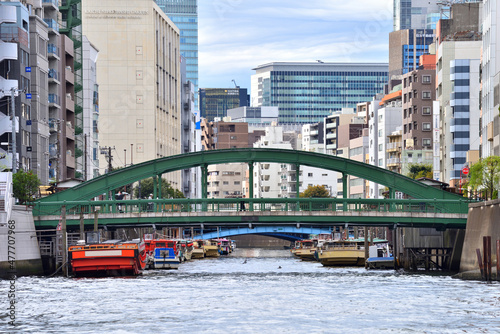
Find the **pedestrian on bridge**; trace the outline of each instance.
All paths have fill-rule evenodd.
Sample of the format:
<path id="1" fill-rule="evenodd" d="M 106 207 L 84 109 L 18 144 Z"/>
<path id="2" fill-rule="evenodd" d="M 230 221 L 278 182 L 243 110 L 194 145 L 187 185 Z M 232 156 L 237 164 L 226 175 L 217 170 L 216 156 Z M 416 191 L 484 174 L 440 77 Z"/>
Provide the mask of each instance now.
<path id="1" fill-rule="evenodd" d="M 246 211 L 245 203 L 242 199 L 240 202 L 240 210 L 238 211 Z M 242 198 L 245 198 L 245 195 L 243 195 Z"/>

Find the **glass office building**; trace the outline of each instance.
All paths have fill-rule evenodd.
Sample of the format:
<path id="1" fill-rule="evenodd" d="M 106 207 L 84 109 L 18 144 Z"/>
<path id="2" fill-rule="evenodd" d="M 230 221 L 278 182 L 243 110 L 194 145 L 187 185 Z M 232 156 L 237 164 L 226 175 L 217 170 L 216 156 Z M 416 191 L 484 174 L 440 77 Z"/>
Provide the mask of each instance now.
<path id="1" fill-rule="evenodd" d="M 384 86 L 388 80 L 388 63 L 326 63 L 320 62 L 312 63 L 276 62 L 255 67 L 256 74 L 252 75 L 251 84 L 251 103 L 252 107 L 265 106 L 279 106 L 279 124 L 304 124 L 321 122 L 326 117 L 334 112 L 340 111 L 344 108 L 355 108 L 358 103 L 370 101 L 377 94 L 384 93 Z"/>
<path id="2" fill-rule="evenodd" d="M 181 55 L 185 57 L 187 64 L 186 63 L 187 78 L 195 85 L 195 92 L 198 92 L 198 27 L 197 0 L 154 0 L 163 11 L 173 22 L 180 30 L 180 47 Z M 198 96 L 195 96 L 195 110 L 198 110 Z"/>
<path id="3" fill-rule="evenodd" d="M 205 118 L 209 121 L 214 121 L 215 117 L 221 119 L 227 116 L 227 110 L 240 107 L 248 106 L 248 98 L 247 89 L 237 88 L 203 88 L 199 90 L 200 104 L 200 114 L 202 118 Z"/>

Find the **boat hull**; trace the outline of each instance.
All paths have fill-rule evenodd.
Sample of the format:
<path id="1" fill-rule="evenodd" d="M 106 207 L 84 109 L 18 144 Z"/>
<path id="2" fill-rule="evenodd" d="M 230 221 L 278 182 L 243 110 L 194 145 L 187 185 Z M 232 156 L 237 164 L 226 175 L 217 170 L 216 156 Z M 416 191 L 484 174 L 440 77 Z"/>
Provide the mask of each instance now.
<path id="1" fill-rule="evenodd" d="M 75 246 L 69 247 L 68 251 L 69 261 L 73 275 L 81 277 L 84 276 L 92 277 L 111 276 L 120 276 L 137 275 L 141 274 L 145 267 L 146 263 L 146 258 L 144 250 L 144 245 L 141 246 L 137 244 L 106 245 L 96 244 L 97 245 Z"/>
<path id="2" fill-rule="evenodd" d="M 330 251 L 323 251 L 317 254 L 317 258 L 323 266 L 364 266 L 365 262 L 365 255 L 364 250 L 332 250 Z"/>
<path id="3" fill-rule="evenodd" d="M 153 261 L 153 269 L 178 269 L 180 265 L 181 261 L 179 257 L 175 253 L 174 249 L 170 248 L 155 248 L 154 252 Z"/>
<path id="4" fill-rule="evenodd" d="M 194 248 L 191 257 L 193 259 L 197 259 L 204 258 L 205 256 L 205 252 L 203 248 Z"/>

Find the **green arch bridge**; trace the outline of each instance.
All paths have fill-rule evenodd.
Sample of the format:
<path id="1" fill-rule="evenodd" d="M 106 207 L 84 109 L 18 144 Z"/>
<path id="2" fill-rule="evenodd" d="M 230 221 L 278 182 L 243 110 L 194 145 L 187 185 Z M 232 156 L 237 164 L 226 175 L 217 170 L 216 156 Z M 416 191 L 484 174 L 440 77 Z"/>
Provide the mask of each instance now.
<path id="1" fill-rule="evenodd" d="M 441 190 L 388 170 L 356 161 L 335 156 L 302 151 L 275 149 L 252 148 L 202 151 L 156 159 L 111 172 L 83 183 L 72 188 L 38 200 L 33 209 L 36 229 L 55 228 L 64 215 L 68 228 L 77 228 L 82 223 L 113 227 L 156 226 L 167 227 L 196 227 L 200 228 L 219 226 L 230 227 L 281 226 L 310 226 L 321 227 L 338 225 L 424 227 L 433 227 L 437 229 L 456 228 L 465 228 L 468 209 L 468 200 L 458 195 Z M 246 162 L 249 167 L 249 184 L 253 184 L 253 168 L 255 163 L 278 163 L 296 165 L 296 188 L 298 193 L 300 166 L 308 166 L 341 172 L 343 182 L 343 195 L 347 194 L 347 180 L 350 175 L 377 183 L 389 188 L 389 199 L 311 198 L 254 198 L 251 186 L 249 198 L 228 198 L 220 199 L 206 198 L 207 188 L 208 165 Z M 194 199 L 114 200 L 114 191 L 118 188 L 151 177 L 155 180 L 154 198 L 161 197 L 161 176 L 166 173 L 199 166 L 202 171 L 202 198 Z M 396 190 L 406 194 L 411 199 L 394 199 Z M 107 200 L 93 200 L 104 193 Z M 245 205 L 245 211 L 240 211 L 242 201 Z"/>

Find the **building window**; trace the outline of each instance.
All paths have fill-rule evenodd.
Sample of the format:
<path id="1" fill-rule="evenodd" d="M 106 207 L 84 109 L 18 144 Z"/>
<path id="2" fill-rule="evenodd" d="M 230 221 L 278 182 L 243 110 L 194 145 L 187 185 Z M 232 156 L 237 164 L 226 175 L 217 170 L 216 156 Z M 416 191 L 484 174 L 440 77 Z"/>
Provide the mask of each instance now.
<path id="1" fill-rule="evenodd" d="M 422 141 L 422 146 L 425 147 L 431 147 L 431 139 L 429 138 L 423 138 Z"/>
<path id="2" fill-rule="evenodd" d="M 422 83 L 426 84 L 427 83 L 431 83 L 431 76 L 429 75 L 423 75 L 422 78 Z"/>
<path id="3" fill-rule="evenodd" d="M 425 115 L 431 115 L 431 107 L 423 107 L 422 110 L 422 114 Z"/>
<path id="4" fill-rule="evenodd" d="M 382 151 L 383 149 L 383 144 L 379 144 L 379 149 L 377 150 Z"/>
<path id="5" fill-rule="evenodd" d="M 422 92 L 422 99 L 431 99 L 431 92 L 429 91 L 426 91 Z"/>
<path id="6" fill-rule="evenodd" d="M 422 123 L 422 131 L 431 131 L 431 123 Z"/>
<path id="7" fill-rule="evenodd" d="M 313 173 L 308 173 L 308 177 L 313 177 Z"/>

